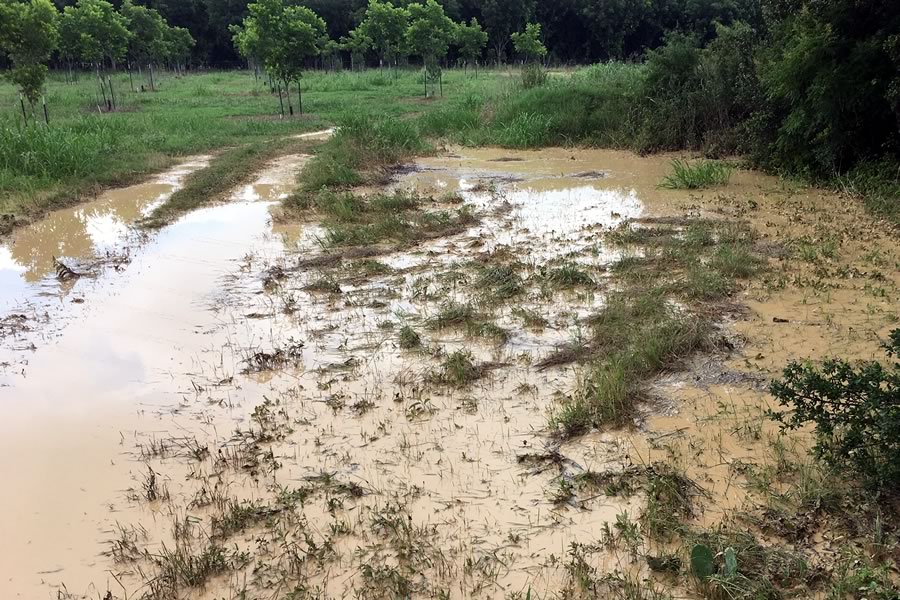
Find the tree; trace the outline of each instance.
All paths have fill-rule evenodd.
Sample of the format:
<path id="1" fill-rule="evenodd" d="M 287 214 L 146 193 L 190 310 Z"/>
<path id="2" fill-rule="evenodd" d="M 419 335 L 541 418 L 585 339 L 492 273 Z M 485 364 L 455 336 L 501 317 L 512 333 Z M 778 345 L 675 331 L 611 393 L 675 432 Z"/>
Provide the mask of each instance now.
<path id="1" fill-rule="evenodd" d="M 404 46 L 409 16 L 406 10 L 378 0 L 370 0 L 364 19 L 359 26 L 360 34 L 372 40 L 372 47 L 378 52 L 381 67 L 385 60 L 395 61 Z"/>
<path id="2" fill-rule="evenodd" d="M 413 3 L 408 6 L 409 24 L 406 34 L 407 46 L 412 53 L 422 57 L 425 72 L 426 92 L 428 80 L 439 81 L 441 76 L 439 62 L 446 54 L 455 34 L 456 26 L 446 15 L 443 8 L 434 0 L 426 0 L 425 4 Z"/>
<path id="3" fill-rule="evenodd" d="M 130 30 L 132 34 L 128 42 L 127 51 L 127 56 L 129 63 L 129 74 L 131 64 L 148 66 L 150 75 L 150 86 L 151 90 L 155 89 L 152 73 L 152 63 L 164 59 L 167 52 L 167 46 L 165 37 L 169 28 L 161 16 L 156 10 L 133 4 L 132 0 L 125 0 L 121 8 L 121 15 L 128 21 Z"/>
<path id="4" fill-rule="evenodd" d="M 257 56 L 271 77 L 284 84 L 287 89 L 290 111 L 293 115 L 293 107 L 290 102 L 289 82 L 297 81 L 301 115 L 302 113 L 302 95 L 299 82 L 306 59 L 318 55 L 327 39 L 325 22 L 307 7 L 285 6 L 283 0 L 260 0 L 249 5 L 249 14 L 241 28 L 235 32 L 235 42 L 243 56 Z"/>
<path id="5" fill-rule="evenodd" d="M 496 53 L 498 63 L 502 62 L 504 54 L 512 33 L 519 30 L 528 20 L 534 11 L 535 0 L 485 0 L 482 4 L 482 14 L 484 25 Z"/>
<path id="6" fill-rule="evenodd" d="M 481 27 L 477 19 L 473 17 L 467 26 L 464 22 L 458 26 L 456 32 L 456 43 L 459 47 L 459 53 L 465 61 L 466 69 L 470 61 L 475 63 L 477 68 L 477 60 L 481 55 L 488 42 L 488 35 Z"/>
<path id="7" fill-rule="evenodd" d="M 528 23 L 523 32 L 516 32 L 511 35 L 511 39 L 514 45 L 515 50 L 520 54 L 525 56 L 528 61 L 544 57 L 547 53 L 547 49 L 541 40 L 541 25 L 538 23 Z"/>
<path id="8" fill-rule="evenodd" d="M 27 3 L 3 0 L 0 5 L 0 47 L 10 58 L 12 65 L 9 79 L 18 86 L 24 98 L 28 100 L 33 113 L 34 107 L 41 95 L 48 71 L 46 64 L 58 41 L 57 21 L 58 11 L 49 0 L 31 0 Z M 45 120 L 49 118 L 45 109 Z"/>
<path id="9" fill-rule="evenodd" d="M 363 33 L 361 29 L 357 28 L 349 33 L 349 35 L 341 38 L 341 44 L 344 49 L 350 53 L 351 59 L 351 70 L 355 70 L 357 63 L 362 63 L 366 52 L 371 48 L 373 43 L 371 39 Z"/>
<path id="10" fill-rule="evenodd" d="M 165 58 L 175 66 L 176 70 L 181 69 L 191 56 L 191 51 L 197 42 L 186 28 L 178 27 L 167 27 L 164 34 L 165 46 Z"/>
<path id="11" fill-rule="evenodd" d="M 126 56 L 131 35 L 126 18 L 116 12 L 112 4 L 104 0 L 79 0 L 75 6 L 67 6 L 65 10 L 78 36 L 78 51 L 81 59 L 96 66 L 99 71 L 107 59 L 113 68 Z"/>

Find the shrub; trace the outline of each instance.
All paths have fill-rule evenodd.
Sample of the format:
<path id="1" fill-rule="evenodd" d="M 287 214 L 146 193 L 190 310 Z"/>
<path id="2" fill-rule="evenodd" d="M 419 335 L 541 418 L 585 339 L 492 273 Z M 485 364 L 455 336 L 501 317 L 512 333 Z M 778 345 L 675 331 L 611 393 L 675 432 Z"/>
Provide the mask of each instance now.
<path id="1" fill-rule="evenodd" d="M 536 63 L 532 63 L 525 66 L 522 72 L 522 84 L 525 89 L 530 89 L 542 86 L 547 82 L 548 74 L 541 64 Z"/>
<path id="2" fill-rule="evenodd" d="M 824 362 L 820 369 L 810 364 L 793 362 L 786 367 L 781 380 L 773 382 L 770 389 L 781 405 L 789 410 L 772 413 L 772 417 L 781 424 L 782 430 L 796 430 L 811 423 L 815 426 L 816 442 L 812 452 L 829 466 L 850 471 L 874 488 L 887 490 L 900 483 L 900 361 L 888 366 L 874 361 L 854 366 L 843 360 L 833 359 Z M 889 357 L 900 356 L 900 328 L 891 332 L 891 342 L 885 346 Z"/>

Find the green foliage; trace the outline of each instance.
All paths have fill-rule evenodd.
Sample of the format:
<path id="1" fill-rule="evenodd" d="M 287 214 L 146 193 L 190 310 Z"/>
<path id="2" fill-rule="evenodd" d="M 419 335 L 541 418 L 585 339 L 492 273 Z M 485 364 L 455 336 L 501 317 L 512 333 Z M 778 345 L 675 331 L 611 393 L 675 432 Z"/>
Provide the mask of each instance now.
<path id="1" fill-rule="evenodd" d="M 50 0 L 31 0 L 26 3 L 21 3 L 4 0 L 0 3 L 0 19 L 3 23 L 0 33 L 0 52 L 7 54 L 13 65 L 8 77 L 18 87 L 23 95 L 33 107 L 40 97 L 48 71 L 46 64 L 57 44 L 59 37 L 57 26 L 58 12 Z"/>
<path id="2" fill-rule="evenodd" d="M 808 175 L 827 176 L 844 171 L 862 159 L 880 155 L 888 148 L 897 149 L 898 140 L 897 83 L 900 78 L 900 55 L 897 51 L 897 36 L 900 31 L 900 17 L 893 3 L 881 1 L 859 4 L 851 0 L 830 0 L 821 3 L 804 2 L 804 10 L 793 11 L 781 20 L 770 24 L 772 31 L 771 42 L 761 49 L 759 74 L 762 86 L 769 101 L 769 137 L 759 149 L 758 158 L 766 164 Z"/>
<path id="3" fill-rule="evenodd" d="M 234 30 L 234 42 L 244 56 L 261 62 L 272 77 L 286 83 L 297 80 L 300 76 L 307 58 L 318 55 L 326 40 L 326 23 L 308 8 L 300 6 L 286 6 L 282 0 L 259 0 L 248 6 L 249 15 L 245 18 L 242 26 Z"/>
<path id="4" fill-rule="evenodd" d="M 711 549 L 706 544 L 697 544 L 693 546 L 691 553 L 691 572 L 698 580 L 705 580 L 712 576 L 715 572 L 714 555 Z"/>
<path id="5" fill-rule="evenodd" d="M 697 189 L 726 184 L 729 180 L 733 169 L 727 164 L 715 161 L 701 161 L 693 164 L 681 159 L 674 159 L 671 164 L 673 172 L 664 178 L 659 187 L 670 189 Z"/>
<path id="6" fill-rule="evenodd" d="M 406 9 L 395 6 L 388 2 L 380 2 L 376 0 L 370 0 L 364 19 L 357 28 L 360 34 L 371 41 L 372 47 L 378 52 L 381 59 L 390 61 L 400 56 L 404 48 L 409 18 L 409 14 Z"/>
<path id="7" fill-rule="evenodd" d="M 434 0 L 426 0 L 424 4 L 412 3 L 407 6 L 409 18 L 409 23 L 406 33 L 406 41 L 407 47 L 411 53 L 423 57 L 426 63 L 441 59 L 445 56 L 456 32 L 455 25 L 446 15 L 442 6 Z"/>
<path id="8" fill-rule="evenodd" d="M 128 20 L 116 11 L 112 4 L 104 0 L 79 0 L 75 6 L 66 6 L 63 17 L 65 22 L 65 37 L 67 51 L 82 61 L 99 66 L 105 61 L 110 61 L 114 65 L 125 58 L 132 33 L 128 29 Z"/>
<path id="9" fill-rule="evenodd" d="M 820 369 L 808 363 L 792 362 L 785 368 L 781 379 L 772 383 L 770 391 L 787 410 L 771 414 L 785 429 L 800 429 L 810 424 L 815 425 L 816 439 L 814 454 L 828 465 L 856 475 L 872 487 L 886 491 L 894 490 L 900 481 L 900 361 L 885 365 L 878 362 L 867 362 L 854 366 L 844 360 L 832 359 L 824 362 Z M 894 329 L 886 348 L 889 358 L 896 358 L 900 352 L 900 329 Z"/>
<path id="10" fill-rule="evenodd" d="M 529 63 L 523 68 L 522 75 L 522 84 L 525 89 L 529 89 L 542 86 L 547 82 L 548 76 L 546 72 L 540 63 Z"/>
<path id="11" fill-rule="evenodd" d="M 541 58 L 547 55 L 547 49 L 541 40 L 541 25 L 538 23 L 528 23 L 523 32 L 512 33 L 511 38 L 516 52 L 526 57 L 529 61 Z"/>
<path id="12" fill-rule="evenodd" d="M 468 25 L 464 23 L 459 24 L 456 29 L 456 35 L 455 42 L 459 47 L 459 53 L 465 59 L 467 64 L 471 61 L 477 60 L 481 55 L 488 42 L 488 35 L 482 28 L 477 19 L 473 17 Z"/>

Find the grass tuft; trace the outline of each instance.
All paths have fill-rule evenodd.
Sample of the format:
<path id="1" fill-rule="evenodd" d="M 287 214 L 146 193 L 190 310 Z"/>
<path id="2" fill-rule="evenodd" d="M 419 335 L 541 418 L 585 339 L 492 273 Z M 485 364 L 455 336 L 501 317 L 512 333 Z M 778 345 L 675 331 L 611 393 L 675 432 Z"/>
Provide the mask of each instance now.
<path id="1" fill-rule="evenodd" d="M 693 164 L 681 159 L 674 159 L 671 164 L 673 172 L 664 178 L 659 187 L 670 189 L 697 189 L 727 184 L 733 171 L 732 167 L 722 162 L 705 160 Z"/>

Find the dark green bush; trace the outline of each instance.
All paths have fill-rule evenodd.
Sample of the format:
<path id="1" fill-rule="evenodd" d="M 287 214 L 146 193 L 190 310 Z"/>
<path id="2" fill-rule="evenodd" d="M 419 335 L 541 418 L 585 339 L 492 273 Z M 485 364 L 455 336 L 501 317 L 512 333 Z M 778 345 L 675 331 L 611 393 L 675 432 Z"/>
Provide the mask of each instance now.
<path id="1" fill-rule="evenodd" d="M 855 366 L 843 360 L 825 360 L 820 369 L 808 363 L 791 362 L 784 370 L 782 379 L 771 383 L 771 392 L 787 410 L 771 414 L 785 430 L 799 429 L 811 424 L 815 425 L 816 441 L 813 453 L 828 465 L 851 472 L 872 487 L 883 490 L 894 489 L 900 482 L 900 362 L 884 365 L 878 362 L 868 362 Z M 891 359 L 900 356 L 900 328 L 891 332 L 891 340 L 885 347 Z"/>

